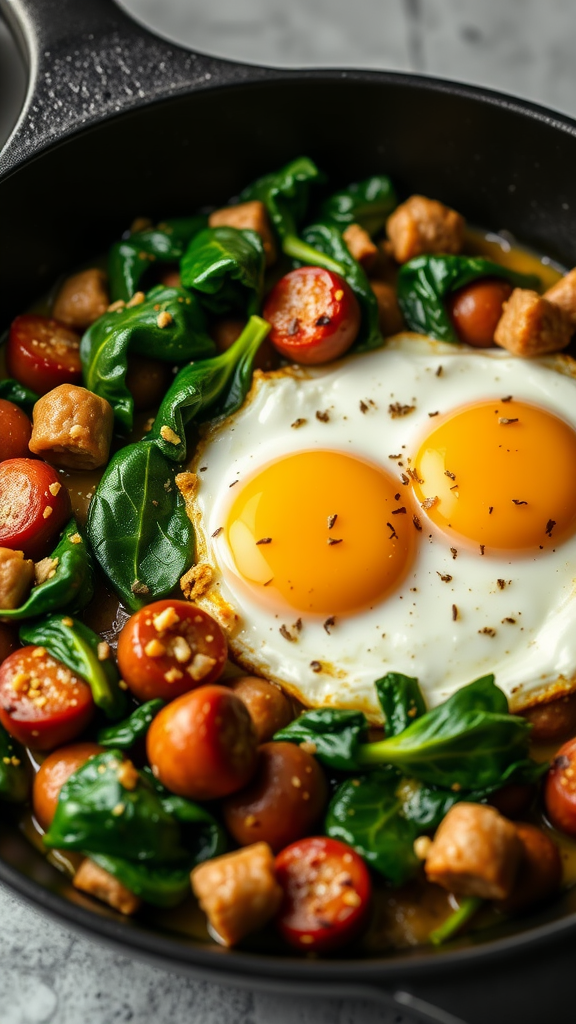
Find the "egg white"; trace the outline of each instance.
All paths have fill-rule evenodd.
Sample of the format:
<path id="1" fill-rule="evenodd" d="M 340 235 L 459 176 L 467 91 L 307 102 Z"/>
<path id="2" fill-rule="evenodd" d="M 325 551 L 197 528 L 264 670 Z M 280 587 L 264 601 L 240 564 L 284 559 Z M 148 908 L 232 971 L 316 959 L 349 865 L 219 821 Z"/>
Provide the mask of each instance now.
<path id="1" fill-rule="evenodd" d="M 500 350 L 480 350 L 445 344 L 415 335 L 399 335 L 379 351 L 352 356 L 320 368 L 296 368 L 257 374 L 248 400 L 234 416 L 209 428 L 190 467 L 199 476 L 192 514 L 197 534 L 197 559 L 213 567 L 213 585 L 198 599 L 227 629 L 232 654 L 245 668 L 281 683 L 306 705 L 361 708 L 375 721 L 382 720 L 372 683 L 389 670 L 418 677 L 428 706 L 434 706 L 471 680 L 491 671 L 516 710 L 576 687 L 576 534 L 553 550 L 513 557 L 484 557 L 441 533 L 423 514 L 416 557 L 404 582 L 386 599 L 361 613 L 339 616 L 328 634 L 321 618 L 302 615 L 302 628 L 292 643 L 279 632 L 282 625 L 290 627 L 300 613 L 257 601 L 234 572 L 224 530 L 212 537 L 224 525 L 238 489 L 232 486 L 281 456 L 315 448 L 339 450 L 378 464 L 398 480 L 398 490 L 414 501 L 411 491 L 400 479 L 423 436 L 435 424 L 429 413 L 445 413 L 466 403 L 510 395 L 547 408 L 576 427 L 576 364 L 566 355 L 521 361 Z M 410 414 L 393 418 L 388 410 L 391 403 L 416 406 Z M 316 412 L 329 412 L 327 421 L 317 418 Z M 321 671 L 314 671 L 310 663 L 320 661 Z M 546 466 L 533 468 L 542 472 L 544 486 Z M 292 424 L 297 420 L 307 421 L 296 429 Z M 502 590 L 496 580 L 507 581 Z"/>

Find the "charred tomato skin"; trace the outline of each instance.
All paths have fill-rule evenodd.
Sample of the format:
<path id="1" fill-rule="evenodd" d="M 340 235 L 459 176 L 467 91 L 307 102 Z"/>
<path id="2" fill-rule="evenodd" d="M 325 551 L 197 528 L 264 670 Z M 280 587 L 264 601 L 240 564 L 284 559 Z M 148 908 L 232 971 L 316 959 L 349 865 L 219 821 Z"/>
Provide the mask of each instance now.
<path id="1" fill-rule="evenodd" d="M 560 831 L 572 836 L 576 836 L 576 739 L 572 739 L 560 747 L 552 762 L 544 782 L 544 802 L 547 815 L 552 825 Z"/>
<path id="2" fill-rule="evenodd" d="M 82 371 L 79 351 L 80 337 L 77 333 L 55 319 L 35 314 L 25 314 L 16 318 L 11 324 L 6 353 L 7 367 L 10 375 L 27 387 L 42 395 L 62 384 L 82 384 Z"/>
<path id="3" fill-rule="evenodd" d="M 354 343 L 360 327 L 361 311 L 353 291 L 341 276 L 323 268 L 312 266 L 304 266 L 290 272 L 278 281 L 267 297 L 264 305 L 263 316 L 272 326 L 269 339 L 280 354 L 301 364 L 310 365 L 328 362 L 342 356 Z"/>
<path id="4" fill-rule="evenodd" d="M 34 816 L 43 830 L 48 831 L 55 813 L 61 788 L 74 772 L 90 759 L 105 749 L 92 742 L 81 742 L 58 748 L 48 755 L 42 763 L 34 779 L 32 797 Z"/>
<path id="5" fill-rule="evenodd" d="M 69 493 L 55 469 L 39 459 L 15 458 L 0 463 L 0 506 L 10 508 L 10 516 L 0 524 L 0 546 L 23 551 L 26 557 L 39 560 L 51 551 L 59 533 L 71 515 L 71 505 Z"/>

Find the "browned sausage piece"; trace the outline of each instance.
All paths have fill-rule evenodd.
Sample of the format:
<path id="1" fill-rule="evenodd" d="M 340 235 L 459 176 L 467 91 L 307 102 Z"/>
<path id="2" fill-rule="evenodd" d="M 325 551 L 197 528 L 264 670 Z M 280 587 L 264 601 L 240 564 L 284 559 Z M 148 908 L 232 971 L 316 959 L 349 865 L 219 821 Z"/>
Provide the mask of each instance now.
<path id="1" fill-rule="evenodd" d="M 223 813 L 226 826 L 238 843 L 245 845 L 258 841 L 267 842 L 276 853 L 298 839 L 310 833 L 316 824 L 327 802 L 328 790 L 324 772 L 312 755 L 294 744 L 285 742 L 269 742 L 259 748 L 256 774 L 243 790 L 233 794 L 223 802 Z"/>
<path id="2" fill-rule="evenodd" d="M 343 233 L 343 238 L 351 254 L 363 268 L 367 272 L 373 267 L 379 255 L 379 251 L 376 245 L 372 241 L 369 234 L 358 224 L 352 223 L 347 227 Z"/>
<path id="3" fill-rule="evenodd" d="M 545 743 L 569 738 L 576 735 L 576 694 L 567 694 L 547 703 L 533 706 L 521 712 L 522 716 L 532 724 L 531 738 L 533 741 Z"/>
<path id="4" fill-rule="evenodd" d="M 77 870 L 73 880 L 74 887 L 93 896 L 117 910 L 126 915 L 130 915 L 136 912 L 141 904 L 141 900 L 113 876 L 87 857 Z"/>
<path id="5" fill-rule="evenodd" d="M 576 329 L 576 267 L 566 275 L 544 293 L 544 297 L 550 302 L 560 307 L 570 318 L 573 328 Z"/>
<path id="6" fill-rule="evenodd" d="M 426 858 L 425 867 L 427 879 L 458 895 L 479 897 L 487 899 L 505 899 L 512 891 L 522 851 L 522 845 L 514 825 L 489 806 L 462 802 L 453 806 L 440 824 Z"/>
<path id="7" fill-rule="evenodd" d="M 498 905 L 505 913 L 516 913 L 551 897 L 560 888 L 562 877 L 562 864 L 559 849 L 550 837 L 540 829 L 527 823 L 516 823 L 516 829 L 522 845 L 522 852 L 516 880 L 510 896 Z"/>
<path id="8" fill-rule="evenodd" d="M 256 232 L 262 238 L 266 259 L 266 264 L 270 265 L 276 261 L 276 245 L 265 205 L 259 199 L 219 209 L 210 214 L 208 221 L 210 227 L 230 226 L 239 229 L 250 229 Z"/>
<path id="9" fill-rule="evenodd" d="M 192 889 L 218 938 L 226 946 L 233 946 L 248 934 L 259 929 L 277 913 L 283 897 L 283 892 L 275 877 L 274 857 L 270 848 L 266 843 L 257 843 L 243 849 L 212 859 L 194 868 L 191 874 Z"/>
<path id="10" fill-rule="evenodd" d="M 440 253 L 457 254 L 462 250 L 465 222 L 463 217 L 455 211 L 439 202 L 420 195 L 413 195 L 396 209 L 387 220 L 387 233 L 393 247 L 394 256 L 397 262 L 404 263 L 418 255 Z"/>
<path id="11" fill-rule="evenodd" d="M 570 341 L 574 329 L 569 316 L 564 310 L 536 292 L 528 289 L 515 288 L 503 308 L 503 312 L 496 329 L 494 336 L 495 343 L 515 355 L 523 357 L 534 357 L 565 349 Z"/>
<path id="12" fill-rule="evenodd" d="M 369 282 L 376 297 L 378 307 L 379 327 L 385 338 L 405 330 L 405 326 L 402 314 L 398 303 L 396 289 L 389 283 L 378 280 L 373 280 Z"/>
<path id="13" fill-rule="evenodd" d="M 294 717 L 289 700 L 279 687 L 256 676 L 245 676 L 232 680 L 230 687 L 246 706 L 249 712 L 255 727 L 259 743 L 264 743 L 272 738 L 275 733 L 287 725 Z"/>
<path id="14" fill-rule="evenodd" d="M 107 281 L 105 273 L 101 270 L 96 268 L 91 268 L 71 276 L 65 280 L 58 293 L 54 302 L 52 313 L 53 317 L 66 325 L 83 331 L 106 312 L 110 301 L 107 288 Z"/>
<path id="15" fill-rule="evenodd" d="M 30 443 L 30 450 L 55 466 L 79 470 L 90 470 L 104 465 L 108 460 L 113 428 L 113 410 L 107 401 L 84 388 L 68 384 L 63 384 L 47 393 L 36 402 L 33 411 L 33 428 Z"/>
<path id="16" fill-rule="evenodd" d="M 0 547 L 0 609 L 10 610 L 20 607 L 27 598 L 34 580 L 34 562 L 30 559 L 25 559 L 22 551 Z"/>

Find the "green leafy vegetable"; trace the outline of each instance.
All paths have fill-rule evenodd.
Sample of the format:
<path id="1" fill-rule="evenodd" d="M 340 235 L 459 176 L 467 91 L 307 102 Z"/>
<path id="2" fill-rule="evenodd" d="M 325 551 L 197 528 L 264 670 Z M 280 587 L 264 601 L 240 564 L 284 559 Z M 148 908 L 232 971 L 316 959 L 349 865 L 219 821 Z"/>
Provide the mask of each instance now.
<path id="1" fill-rule="evenodd" d="M 29 781 L 29 776 L 26 766 L 26 754 L 23 747 L 13 739 L 5 729 L 0 724 L 0 800 L 15 803 L 22 803 L 28 798 L 30 786 Z"/>
<path id="2" fill-rule="evenodd" d="M 0 381 L 0 398 L 10 401 L 20 407 L 27 415 L 31 415 L 34 405 L 40 396 L 14 379 L 8 378 Z"/>
<path id="3" fill-rule="evenodd" d="M 188 865 L 184 867 L 174 866 L 169 867 L 153 866 L 99 853 L 88 853 L 88 857 L 123 884 L 126 888 L 146 902 L 159 907 L 168 908 L 176 906 L 190 894 L 190 869 Z"/>
<path id="4" fill-rule="evenodd" d="M 521 274 L 501 265 L 480 257 L 441 255 L 423 255 L 410 260 L 400 268 L 397 286 L 399 304 L 409 329 L 446 342 L 458 343 L 459 339 L 446 308 L 445 301 L 450 294 L 475 280 L 486 277 L 496 277 L 507 281 L 514 286 L 538 290 L 541 284 L 539 277 Z"/>
<path id="5" fill-rule="evenodd" d="M 165 396 L 147 440 L 157 445 L 164 455 L 172 461 L 181 462 L 187 458 L 186 427 L 190 422 L 205 419 L 207 413 L 229 415 L 241 405 L 249 389 L 252 378 L 253 360 L 260 345 L 270 330 L 270 324 L 256 316 L 252 316 L 240 336 L 228 350 L 215 357 L 184 367 L 177 376 Z M 178 439 L 177 443 L 165 440 L 161 433 L 167 427 Z"/>
<path id="6" fill-rule="evenodd" d="M 264 277 L 265 255 L 262 240 L 258 234 L 250 230 L 239 230 L 232 227 L 206 228 L 192 239 L 181 261 L 181 279 L 184 286 L 197 293 L 204 307 L 212 313 L 221 314 L 237 311 L 250 314 L 257 312 L 261 301 Z"/>
<path id="7" fill-rule="evenodd" d="M 363 712 L 349 710 L 322 708 L 305 713 L 275 734 L 274 741 L 287 741 L 299 744 L 303 742 L 313 743 L 316 748 L 315 755 L 322 763 L 337 770 L 354 771 L 358 763 L 358 755 L 361 745 L 361 741 L 369 725 Z"/>
<path id="8" fill-rule="evenodd" d="M 192 859 L 191 863 L 194 865 L 218 856 L 227 850 L 227 839 L 224 830 L 206 808 L 186 798 L 170 793 L 153 775 L 149 767 L 144 767 L 143 773 L 154 788 L 161 800 L 164 808 L 180 824 L 183 844 Z"/>
<path id="9" fill-rule="evenodd" d="M 292 161 L 279 170 L 265 175 L 243 191 L 240 197 L 241 202 L 260 200 L 265 205 L 284 252 L 289 256 L 292 242 L 297 239 L 298 229 L 305 219 L 308 208 L 310 185 L 323 182 L 324 176 L 308 157 L 301 157 Z"/>
<path id="10" fill-rule="evenodd" d="M 403 731 L 418 717 L 424 714 L 426 710 L 424 700 L 416 678 L 406 676 L 400 673 L 391 672 L 382 678 L 376 681 L 375 686 L 379 702 L 384 713 L 386 735 L 387 739 L 397 735 Z"/>
<path id="11" fill-rule="evenodd" d="M 432 945 L 437 946 L 452 938 L 476 913 L 484 901 L 478 897 L 469 896 L 464 898 L 457 910 L 452 913 L 441 925 L 430 933 L 429 939 Z"/>
<path id="12" fill-rule="evenodd" d="M 16 609 L 1 609 L 0 616 L 6 620 L 22 620 L 53 612 L 66 610 L 77 611 L 88 603 L 93 596 L 94 582 L 93 578 L 94 570 L 92 557 L 89 549 L 77 526 L 76 520 L 72 518 L 67 524 L 55 549 L 49 557 L 54 564 L 54 576 L 33 587 L 25 603 Z M 80 538 L 79 542 L 72 542 L 71 537 Z"/>
<path id="13" fill-rule="evenodd" d="M 134 612 L 148 601 L 167 596 L 194 560 L 194 538 L 191 524 L 186 513 L 184 500 L 175 483 L 175 468 L 155 443 L 147 440 L 123 448 L 112 458 L 90 504 L 87 531 L 96 557 L 124 604 Z"/>
<path id="14" fill-rule="evenodd" d="M 131 747 L 139 740 L 144 738 L 152 721 L 166 703 L 160 699 L 153 699 L 136 708 L 129 717 L 118 723 L 99 730 L 97 741 L 101 746 L 118 748 L 123 750 Z"/>
<path id="15" fill-rule="evenodd" d="M 163 263 L 178 262 L 191 238 L 207 224 L 207 218 L 201 214 L 188 218 L 180 218 L 166 221 L 156 227 L 136 232 L 112 246 L 109 256 L 108 268 L 111 297 L 113 301 L 128 301 L 138 289 L 139 283 L 145 271 L 155 262 Z"/>
<path id="16" fill-rule="evenodd" d="M 125 431 L 131 430 L 133 422 L 133 397 L 126 384 L 127 358 L 129 351 L 171 363 L 212 356 L 216 347 L 207 332 L 205 318 L 196 297 L 181 289 L 160 285 L 150 289 L 144 302 L 102 315 L 85 333 L 81 341 L 80 352 L 85 386 L 109 402 L 114 411 L 117 424 Z M 171 319 L 165 327 L 159 327 L 158 320 L 161 313 L 167 313 Z"/>
<path id="17" fill-rule="evenodd" d="M 349 185 L 346 189 L 336 192 L 323 202 L 320 209 L 321 220 L 335 223 L 342 231 L 350 224 L 356 223 L 363 227 L 370 235 L 375 235 L 383 226 L 388 216 L 398 203 L 391 179 L 384 175 L 377 175 L 358 183 Z"/>
<path id="18" fill-rule="evenodd" d="M 127 788 L 121 783 L 123 756 L 120 750 L 109 750 L 94 756 L 72 774 L 61 789 L 55 815 L 44 840 L 45 846 L 86 852 L 90 855 L 100 853 L 133 861 L 164 865 L 176 861 L 186 862 L 186 853 L 181 844 L 180 829 L 174 817 L 164 809 L 161 799 L 143 775 L 139 773 L 133 788 Z"/>
<path id="19" fill-rule="evenodd" d="M 41 621 L 21 626 L 20 637 L 24 643 L 44 646 L 52 656 L 62 662 L 89 684 L 95 704 L 99 707 L 111 718 L 117 718 L 126 712 L 126 697 L 118 685 L 118 672 L 112 658 L 98 659 L 98 648 L 101 643 L 101 637 L 84 624 L 67 616 L 53 615 Z"/>

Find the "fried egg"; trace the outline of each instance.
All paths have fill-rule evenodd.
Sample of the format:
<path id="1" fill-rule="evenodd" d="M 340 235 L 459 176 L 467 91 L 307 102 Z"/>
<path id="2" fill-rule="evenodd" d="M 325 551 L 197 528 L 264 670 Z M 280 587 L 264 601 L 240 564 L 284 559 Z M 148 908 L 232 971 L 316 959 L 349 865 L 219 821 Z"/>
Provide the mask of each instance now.
<path id="1" fill-rule="evenodd" d="M 388 670 L 418 677 L 428 706 L 434 706 L 477 677 L 492 671 L 515 711 L 576 685 L 576 364 L 566 355 L 521 361 L 500 350 L 478 350 L 402 334 L 381 349 L 317 368 L 292 367 L 256 375 L 249 397 L 237 414 L 208 428 L 190 468 L 198 475 L 193 509 L 198 561 L 211 567 L 212 583 L 197 601 L 225 625 L 232 654 L 246 669 L 278 682 L 307 705 L 362 709 L 374 721 L 382 720 L 372 684 Z"/>

